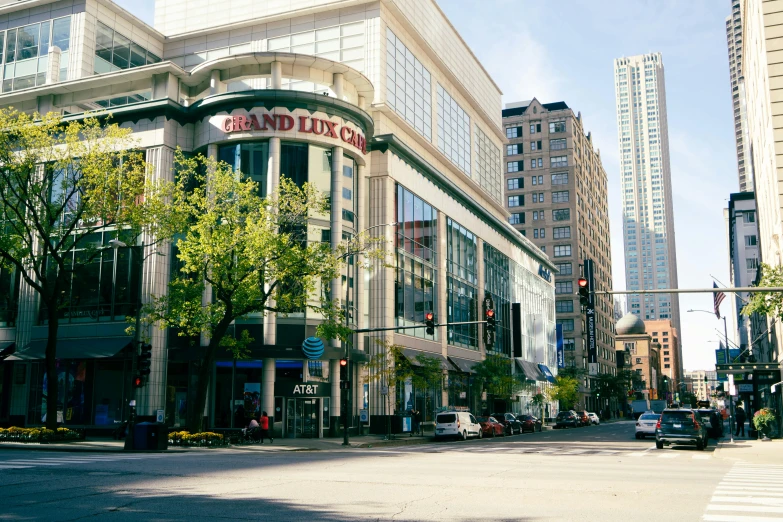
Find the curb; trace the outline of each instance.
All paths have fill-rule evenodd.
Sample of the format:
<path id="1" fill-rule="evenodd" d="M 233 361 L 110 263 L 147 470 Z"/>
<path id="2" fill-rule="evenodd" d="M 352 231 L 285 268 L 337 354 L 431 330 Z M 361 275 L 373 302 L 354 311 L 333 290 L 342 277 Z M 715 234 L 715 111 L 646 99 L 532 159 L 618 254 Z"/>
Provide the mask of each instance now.
<path id="1" fill-rule="evenodd" d="M 124 448 L 102 447 L 74 447 L 52 446 L 36 444 L 28 444 L 8 446 L 0 443 L 0 451 L 7 450 L 47 451 L 65 452 L 74 453 L 84 452 L 101 453 L 183 453 L 193 449 L 200 449 L 198 448 L 175 448 L 164 450 L 124 450 Z"/>

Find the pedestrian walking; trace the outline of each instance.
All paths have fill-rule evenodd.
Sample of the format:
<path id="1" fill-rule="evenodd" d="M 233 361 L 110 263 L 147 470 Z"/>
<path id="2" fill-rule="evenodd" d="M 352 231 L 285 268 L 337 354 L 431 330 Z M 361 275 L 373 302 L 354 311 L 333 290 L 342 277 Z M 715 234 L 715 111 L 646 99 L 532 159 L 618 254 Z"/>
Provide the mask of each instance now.
<path id="1" fill-rule="evenodd" d="M 738 405 L 735 412 L 736 422 L 736 427 L 735 436 L 740 436 L 740 431 L 743 438 L 745 435 L 745 428 L 744 424 L 746 419 L 746 415 L 744 409 L 741 405 Z"/>
<path id="2" fill-rule="evenodd" d="M 263 445 L 263 443 L 265 438 L 269 438 L 271 444 L 273 443 L 273 439 L 270 434 L 269 429 L 269 418 L 266 411 L 263 411 L 261 416 L 259 420 L 261 434 L 260 435 L 260 440 Z"/>
<path id="3" fill-rule="evenodd" d="M 413 420 L 413 432 L 418 435 L 422 435 L 421 428 L 421 412 L 418 410 L 413 410 L 412 414 Z"/>

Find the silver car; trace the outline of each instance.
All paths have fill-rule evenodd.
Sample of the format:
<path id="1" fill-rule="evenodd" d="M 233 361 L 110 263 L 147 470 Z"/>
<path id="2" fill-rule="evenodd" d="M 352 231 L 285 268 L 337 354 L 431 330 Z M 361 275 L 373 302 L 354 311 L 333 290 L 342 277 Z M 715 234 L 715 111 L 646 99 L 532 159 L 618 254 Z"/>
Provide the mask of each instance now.
<path id="1" fill-rule="evenodd" d="M 635 433 L 636 439 L 641 439 L 647 436 L 654 436 L 656 432 L 656 427 L 661 415 L 659 414 L 648 412 L 640 416 L 636 423 L 636 429 Z"/>

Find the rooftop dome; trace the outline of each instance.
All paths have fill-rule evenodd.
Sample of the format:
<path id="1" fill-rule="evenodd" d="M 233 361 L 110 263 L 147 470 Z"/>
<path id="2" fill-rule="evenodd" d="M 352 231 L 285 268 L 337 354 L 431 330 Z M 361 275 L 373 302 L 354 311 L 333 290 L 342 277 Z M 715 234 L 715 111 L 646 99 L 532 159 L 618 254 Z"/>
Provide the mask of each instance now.
<path id="1" fill-rule="evenodd" d="M 645 325 L 643 321 L 636 315 L 629 313 L 624 316 L 616 323 L 615 330 L 618 335 L 637 335 L 646 333 Z"/>

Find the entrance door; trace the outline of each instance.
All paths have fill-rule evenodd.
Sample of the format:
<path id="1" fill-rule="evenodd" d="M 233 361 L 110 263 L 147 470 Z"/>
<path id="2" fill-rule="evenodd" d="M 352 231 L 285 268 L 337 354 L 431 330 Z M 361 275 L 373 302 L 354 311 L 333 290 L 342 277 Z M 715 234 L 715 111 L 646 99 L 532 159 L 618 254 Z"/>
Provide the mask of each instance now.
<path id="1" fill-rule="evenodd" d="M 295 438 L 317 438 L 321 437 L 322 431 L 321 427 L 322 423 L 321 417 L 320 398 L 291 398 L 287 400 L 285 427 L 286 425 L 286 437 Z"/>

